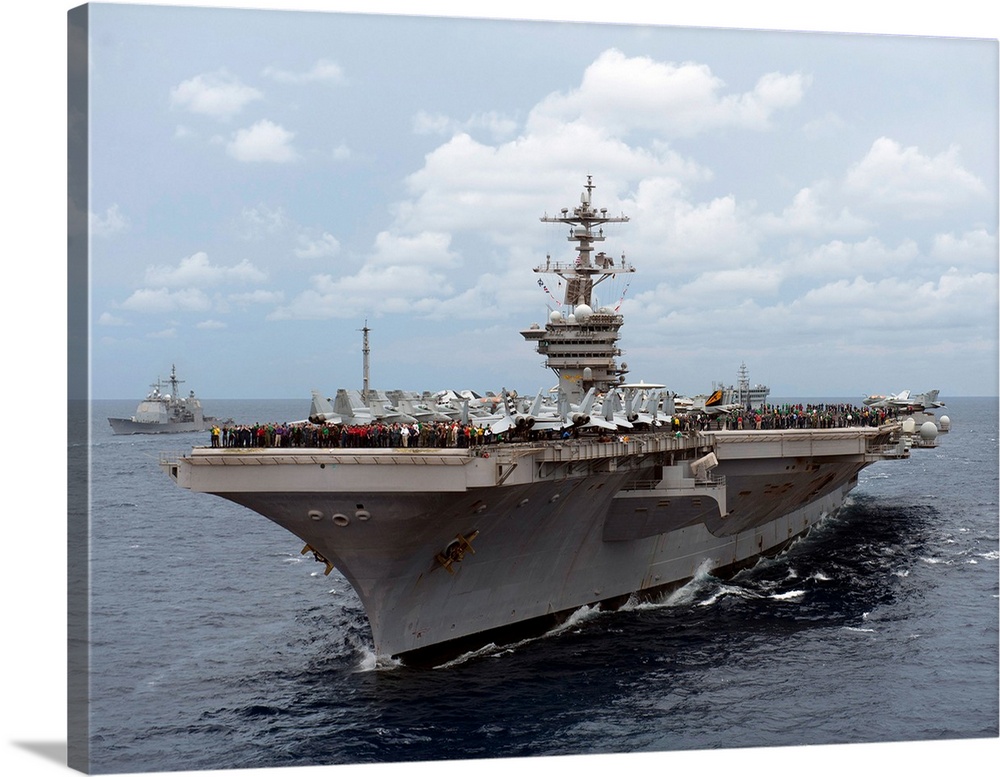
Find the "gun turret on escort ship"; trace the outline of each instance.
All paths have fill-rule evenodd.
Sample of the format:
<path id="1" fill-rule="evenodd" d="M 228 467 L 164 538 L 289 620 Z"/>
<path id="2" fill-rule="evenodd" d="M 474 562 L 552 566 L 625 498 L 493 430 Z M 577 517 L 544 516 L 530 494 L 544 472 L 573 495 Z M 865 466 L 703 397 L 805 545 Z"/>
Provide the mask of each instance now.
<path id="1" fill-rule="evenodd" d="M 537 416 L 506 408 L 503 440 L 468 447 L 298 448 L 195 448 L 186 455 L 162 458 L 161 466 L 182 487 L 219 496 L 252 509 L 295 534 L 329 573 L 336 567 L 356 590 L 368 616 L 376 653 L 418 664 L 435 663 L 464 651 L 547 629 L 586 604 L 616 608 L 633 596 L 654 597 L 681 586 L 703 568 L 724 576 L 778 551 L 841 506 L 863 468 L 877 461 L 909 457 L 910 442 L 899 423 L 841 428 L 678 432 L 671 427 L 669 396 L 656 394 L 663 384 L 624 384 L 625 367 L 616 361 L 622 317 L 614 309 L 594 306 L 593 289 L 615 274 L 635 272 L 623 258 L 616 263 L 594 246 L 604 240 L 603 224 L 628 222 L 592 205 L 593 184 L 589 175 L 578 207 L 541 221 L 568 224 L 576 255 L 567 263 L 547 261 L 535 271 L 553 273 L 565 281 L 565 312 L 553 310 L 545 324 L 521 331 L 559 378 L 557 407 Z M 645 393 L 641 411 L 633 391 Z"/>

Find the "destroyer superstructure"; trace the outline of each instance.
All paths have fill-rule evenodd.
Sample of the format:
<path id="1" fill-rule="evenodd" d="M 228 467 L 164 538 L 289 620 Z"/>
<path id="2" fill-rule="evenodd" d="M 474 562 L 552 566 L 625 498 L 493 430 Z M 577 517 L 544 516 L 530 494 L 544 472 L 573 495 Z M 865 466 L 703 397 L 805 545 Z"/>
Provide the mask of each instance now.
<path id="1" fill-rule="evenodd" d="M 617 606 L 632 596 L 653 596 L 683 584 L 701 570 L 730 573 L 780 549 L 841 506 L 863 468 L 877 461 L 909 457 L 911 441 L 899 423 L 833 428 L 713 431 L 690 426 L 684 432 L 667 413 L 670 393 L 658 393 L 663 384 L 624 384 L 617 342 L 622 319 L 614 309 L 593 310 L 593 289 L 601 280 L 634 269 L 623 262 L 614 266 L 592 248 L 603 238 L 602 224 L 613 220 L 590 204 L 594 186 L 588 177 L 579 209 L 543 220 L 569 224 L 577 255 L 569 263 L 545 265 L 565 280 L 567 313 L 523 332 L 559 377 L 556 401 L 547 406 L 540 395 L 530 408 L 518 407 L 516 421 L 506 397 L 501 419 L 488 421 L 500 439 L 458 447 L 196 448 L 186 455 L 164 456 L 160 464 L 183 488 L 215 494 L 254 510 L 297 535 L 329 574 L 336 567 L 356 590 L 368 616 L 376 653 L 417 663 L 436 662 L 455 653 L 547 626 L 585 605 Z M 935 435 L 922 427 L 922 439 L 933 444 Z"/>
<path id="2" fill-rule="evenodd" d="M 745 362 L 741 362 L 738 372 L 738 378 L 735 390 L 735 399 L 743 408 L 759 410 L 766 404 L 771 388 L 763 384 L 750 384 L 749 373 Z"/>
<path id="3" fill-rule="evenodd" d="M 134 415 L 129 418 L 107 418 L 115 435 L 136 434 L 196 432 L 210 430 L 214 425 L 228 422 L 214 417 L 204 415 L 201 403 L 192 390 L 185 398 L 179 395 L 179 384 L 185 382 L 177 378 L 175 365 L 171 365 L 171 371 L 167 382 L 169 390 L 164 390 L 163 382 L 158 379 L 144 400 L 140 402 Z"/>

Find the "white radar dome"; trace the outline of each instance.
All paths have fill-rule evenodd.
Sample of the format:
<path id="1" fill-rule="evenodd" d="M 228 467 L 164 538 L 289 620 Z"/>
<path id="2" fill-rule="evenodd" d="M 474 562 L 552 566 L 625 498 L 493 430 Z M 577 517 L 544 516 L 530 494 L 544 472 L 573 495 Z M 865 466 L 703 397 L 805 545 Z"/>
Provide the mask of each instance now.
<path id="1" fill-rule="evenodd" d="M 916 429 L 916 423 L 912 417 L 909 417 L 903 421 L 902 425 L 902 429 L 903 433 L 908 434 L 912 434 Z"/>
<path id="2" fill-rule="evenodd" d="M 941 430 L 946 431 L 950 430 L 950 419 L 947 415 L 943 415 L 940 419 Z"/>
<path id="3" fill-rule="evenodd" d="M 938 429 L 932 421 L 926 421 L 921 425 L 919 434 L 920 434 L 921 439 L 928 441 L 935 439 L 938 434 Z"/>
<path id="4" fill-rule="evenodd" d="M 593 315 L 593 311 L 591 307 L 585 304 L 583 304 L 576 306 L 575 311 L 576 319 L 580 322 L 585 322 Z"/>
<path id="5" fill-rule="evenodd" d="M 571 324 L 575 324 L 577 321 L 575 314 L 571 313 L 567 316 L 567 323 Z"/>
<path id="6" fill-rule="evenodd" d="M 549 316 L 549 321 L 553 323 L 559 323 L 562 319 L 562 313 L 557 310 L 551 312 Z"/>

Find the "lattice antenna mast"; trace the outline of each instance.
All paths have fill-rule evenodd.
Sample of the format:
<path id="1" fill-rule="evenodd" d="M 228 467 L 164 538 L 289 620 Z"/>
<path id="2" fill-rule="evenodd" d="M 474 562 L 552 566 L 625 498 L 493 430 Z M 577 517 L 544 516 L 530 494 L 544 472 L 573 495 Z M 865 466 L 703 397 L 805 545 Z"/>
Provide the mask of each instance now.
<path id="1" fill-rule="evenodd" d="M 178 384 L 185 382 L 176 377 L 176 369 L 174 364 L 172 364 L 169 381 L 171 388 L 171 395 L 174 399 L 178 398 Z"/>
<path id="2" fill-rule="evenodd" d="M 563 208 L 558 216 L 542 215 L 541 222 L 567 224 L 570 228 L 567 240 L 577 243 L 577 255 L 573 263 L 552 262 L 548 258 L 546 264 L 535 268 L 535 272 L 556 274 L 566 281 L 564 304 L 571 306 L 584 305 L 593 306 L 593 288 L 608 278 L 619 273 L 634 272 L 634 268 L 627 264 L 623 254 L 617 267 L 613 258 L 607 256 L 602 252 L 595 254 L 595 244 L 605 242 L 603 224 L 629 222 L 629 216 L 609 216 L 606 208 L 597 209 L 592 206 L 592 192 L 596 187 L 592 182 L 592 176 L 588 175 L 580 203 L 571 213 L 568 208 Z"/>

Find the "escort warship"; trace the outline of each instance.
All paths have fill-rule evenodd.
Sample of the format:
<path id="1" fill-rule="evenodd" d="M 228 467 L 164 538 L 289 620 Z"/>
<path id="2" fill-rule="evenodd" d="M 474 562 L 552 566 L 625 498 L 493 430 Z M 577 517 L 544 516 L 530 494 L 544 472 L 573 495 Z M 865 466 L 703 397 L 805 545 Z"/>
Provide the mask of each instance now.
<path id="1" fill-rule="evenodd" d="M 614 609 L 631 600 L 653 599 L 681 586 L 703 571 L 725 577 L 781 550 L 843 505 L 862 469 L 878 461 L 908 458 L 911 447 L 933 446 L 938 430 L 934 422 L 832 428 L 724 430 L 695 425 L 680 432 L 674 419 L 673 396 L 660 384 L 626 383 L 618 340 L 623 317 L 615 308 L 595 306 L 595 287 L 635 268 L 622 257 L 617 263 L 596 247 L 605 240 L 603 225 L 629 221 L 590 204 L 594 186 L 589 175 L 578 206 L 540 220 L 567 225 L 574 251 L 568 263 L 546 259 L 534 272 L 557 276 L 565 287 L 561 310 L 551 310 L 546 323 L 520 331 L 558 377 L 557 401 L 520 406 L 504 391 L 492 417 L 470 417 L 470 424 L 489 424 L 488 442 L 462 447 L 363 447 L 275 448 L 194 447 L 189 453 L 162 455 L 159 465 L 183 488 L 222 497 L 263 515 L 298 537 L 329 574 L 335 567 L 355 589 L 368 617 L 376 656 L 415 665 L 434 665 L 472 650 L 546 632 L 584 606 Z"/>
<path id="2" fill-rule="evenodd" d="M 210 429 L 215 425 L 231 422 L 232 419 L 223 420 L 204 415 L 200 400 L 196 398 L 192 390 L 187 397 L 181 397 L 178 392 L 178 385 L 184 381 L 177 378 L 175 365 L 172 365 L 168 383 L 170 387 L 169 392 L 164 392 L 162 382 L 158 379 L 156 383 L 151 384 L 151 390 L 146 397 L 137 407 L 135 414 L 129 418 L 107 418 L 115 435 L 158 433 L 202 432 Z"/>

